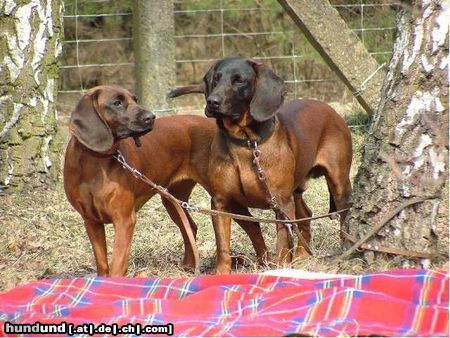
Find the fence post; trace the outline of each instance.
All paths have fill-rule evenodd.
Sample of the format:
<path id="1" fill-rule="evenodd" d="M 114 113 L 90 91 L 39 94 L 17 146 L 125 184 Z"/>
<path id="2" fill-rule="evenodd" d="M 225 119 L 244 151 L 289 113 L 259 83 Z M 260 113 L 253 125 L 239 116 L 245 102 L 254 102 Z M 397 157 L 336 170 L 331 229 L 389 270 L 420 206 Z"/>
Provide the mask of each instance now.
<path id="1" fill-rule="evenodd" d="M 166 94 L 175 84 L 176 71 L 175 56 L 173 0 L 133 0 L 133 39 L 135 62 L 136 92 L 141 103 L 146 107 L 153 110 L 164 109 L 169 110 L 157 112 L 157 115 L 170 114 L 169 105 L 166 100 Z"/>

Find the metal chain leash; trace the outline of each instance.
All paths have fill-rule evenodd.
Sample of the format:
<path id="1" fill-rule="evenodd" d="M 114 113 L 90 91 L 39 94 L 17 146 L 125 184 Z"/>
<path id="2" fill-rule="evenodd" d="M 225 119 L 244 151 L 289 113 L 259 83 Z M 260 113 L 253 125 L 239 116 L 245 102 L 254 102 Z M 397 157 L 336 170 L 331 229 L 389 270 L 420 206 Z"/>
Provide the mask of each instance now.
<path id="1" fill-rule="evenodd" d="M 157 191 L 161 196 L 169 200 L 173 205 L 175 209 L 178 213 L 183 226 L 189 241 L 194 257 L 194 270 L 196 275 L 200 274 L 200 256 L 196 244 L 195 237 L 193 233 L 189 222 L 181 204 L 181 201 L 176 198 L 171 194 L 169 193 L 167 189 L 161 186 L 156 184 L 138 170 L 128 164 L 121 152 L 118 150 L 114 158 L 121 164 L 123 168 L 131 172 L 135 178 L 137 178 L 141 180 L 147 184 L 153 189 Z"/>
<path id="2" fill-rule="evenodd" d="M 177 204 L 186 211 L 198 213 L 211 216 L 225 216 L 240 220 L 262 223 L 271 223 L 290 224 L 291 232 L 293 228 L 302 243 L 311 255 L 312 251 L 306 241 L 301 234 L 297 227 L 293 226 L 294 223 L 299 223 L 305 221 L 314 220 L 329 217 L 334 218 L 338 218 L 340 214 L 351 209 L 347 208 L 333 212 L 317 216 L 298 219 L 281 219 L 261 218 L 237 214 L 205 208 L 197 205 L 192 205 L 185 201 L 182 201 L 170 194 L 166 188 L 156 184 L 137 169 L 128 164 L 126 160 L 120 151 L 118 151 L 114 157 L 122 166 L 125 169 L 132 173 L 133 176 L 149 185 L 152 189 L 156 190 L 161 195 L 169 199 Z M 275 199 L 274 200 L 274 205 L 277 206 Z"/>
<path id="3" fill-rule="evenodd" d="M 139 171 L 128 164 L 119 150 L 114 157 L 124 168 L 130 172 L 137 178 L 141 180 L 150 186 L 162 196 L 167 198 L 177 206 L 187 211 L 213 216 L 225 216 L 241 220 L 263 223 L 274 223 L 291 224 L 291 226 L 295 231 L 301 242 L 301 234 L 297 227 L 293 227 L 292 224 L 310 220 L 314 220 L 329 217 L 334 219 L 339 217 L 341 213 L 350 210 L 350 208 L 342 209 L 334 212 L 312 217 L 288 220 L 289 219 L 277 219 L 259 218 L 204 208 L 196 205 L 190 205 L 188 202 L 179 200 L 168 192 L 166 188 L 156 184 Z M 379 225 L 375 227 L 363 238 L 358 240 L 347 234 L 343 233 L 346 239 L 354 243 L 353 247 L 343 254 L 339 259 L 345 258 L 352 252 L 360 248 L 362 249 L 412 257 L 430 258 L 434 254 L 393 248 L 388 248 L 380 246 L 374 246 L 364 243 L 369 238 L 378 230 L 387 223 L 388 220 L 406 207 L 413 204 L 420 203 L 437 197 L 435 196 L 430 196 L 421 198 L 414 198 L 410 201 L 406 201 L 389 214 Z M 198 251 L 195 245 L 195 240 L 190 229 L 187 229 L 188 235 L 191 234 L 190 242 L 195 256 L 195 271 L 199 272 L 199 259 Z M 306 250 L 310 250 L 309 246 L 305 246 Z M 277 206 L 276 201 L 272 200 L 275 202 L 274 206 Z M 257 157 L 261 154 L 257 152 Z"/>
<path id="4" fill-rule="evenodd" d="M 290 236 L 290 249 L 293 249 L 294 246 L 293 241 L 293 229 L 295 229 L 297 235 L 302 245 L 307 252 L 312 256 L 312 251 L 308 243 L 303 236 L 297 227 L 293 225 L 291 220 L 284 210 L 283 211 L 277 202 L 275 197 L 272 193 L 268 185 L 267 177 L 261 165 L 260 160 L 261 152 L 258 147 L 258 143 L 256 141 L 252 141 L 248 140 L 248 146 L 250 150 L 252 150 L 253 163 L 255 167 L 258 178 L 264 190 L 267 197 L 267 202 L 272 210 L 274 211 L 278 219 L 285 220 L 289 222 L 283 224 L 287 229 Z"/>
<path id="5" fill-rule="evenodd" d="M 236 219 L 254 222 L 265 223 L 297 223 L 310 220 L 314 220 L 329 217 L 334 219 L 339 217 L 339 214 L 349 210 L 350 208 L 343 209 L 333 212 L 316 216 L 298 219 L 286 220 L 253 217 L 216 210 L 201 207 L 197 205 L 193 205 L 185 201 L 182 201 L 170 194 L 166 188 L 156 184 L 139 171 L 128 164 L 121 153 L 118 150 L 118 154 L 113 157 L 126 169 L 132 173 L 135 177 L 143 181 L 159 192 L 164 190 L 164 195 L 170 195 L 173 199 L 177 201 L 182 208 L 188 211 L 213 216 L 227 216 Z"/>

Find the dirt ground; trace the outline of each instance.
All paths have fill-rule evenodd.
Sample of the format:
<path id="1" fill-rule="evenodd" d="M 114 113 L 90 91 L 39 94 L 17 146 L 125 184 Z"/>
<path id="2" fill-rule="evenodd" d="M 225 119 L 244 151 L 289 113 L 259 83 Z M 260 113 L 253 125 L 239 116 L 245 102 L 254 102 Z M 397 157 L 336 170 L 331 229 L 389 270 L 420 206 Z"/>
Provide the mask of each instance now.
<path id="1" fill-rule="evenodd" d="M 95 275 L 95 265 L 90 244 L 81 219 L 68 202 L 65 196 L 61 181 L 53 190 L 41 191 L 31 191 L 27 193 L 0 197 L 0 290 L 7 290 L 24 283 L 43 278 L 59 278 Z M 159 197 L 155 195 L 139 212 L 129 262 L 128 276 L 150 276 L 185 277 L 193 275 L 180 267 L 183 254 L 183 244 L 178 228 L 170 219 L 162 205 Z M 337 254 L 342 250 L 338 234 L 338 223 L 327 218 L 312 222 L 312 246 L 315 256 L 293 263 L 293 267 L 311 271 L 357 273 L 387 269 L 399 263 L 394 260 L 388 265 L 382 266 L 375 264 L 368 266 L 362 259 L 356 258 L 338 262 L 328 256 Z M 202 273 L 212 273 L 215 261 L 215 243 L 213 229 L 209 217 L 197 214 L 192 214 L 199 227 L 197 244 L 200 252 Z M 235 272 L 257 272 L 263 270 L 255 264 L 255 255 L 249 239 L 236 223 L 232 225 L 232 254 L 238 258 L 239 265 L 234 267 Z M 324 179 L 312 180 L 306 195 L 306 201 L 316 215 L 328 212 L 328 193 Z M 353 129 L 354 154 L 353 175 L 358 165 L 365 133 L 363 129 Z M 267 244 L 272 253 L 275 249 L 275 226 L 271 224 L 262 224 L 263 232 Z M 197 187 L 191 197 L 190 202 L 204 206 L 209 206 L 209 197 L 201 187 Z M 109 255 L 112 247 L 113 229 L 112 225 L 106 225 Z M 253 210 L 254 215 L 274 216 L 268 211 Z M 443 259 L 438 265 L 444 266 L 447 260 Z"/>

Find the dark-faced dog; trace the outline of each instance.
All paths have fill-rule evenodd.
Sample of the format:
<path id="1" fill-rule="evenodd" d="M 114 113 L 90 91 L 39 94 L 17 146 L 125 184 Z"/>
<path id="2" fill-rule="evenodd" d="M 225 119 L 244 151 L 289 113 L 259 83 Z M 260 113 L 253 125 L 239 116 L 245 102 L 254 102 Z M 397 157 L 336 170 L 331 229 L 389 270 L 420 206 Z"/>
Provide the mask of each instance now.
<path id="1" fill-rule="evenodd" d="M 327 104 L 313 100 L 294 100 L 283 105 L 285 89 L 284 82 L 268 67 L 253 60 L 237 57 L 233 57 L 220 60 L 212 66 L 204 77 L 204 84 L 177 89 L 168 95 L 173 97 L 193 92 L 204 91 L 206 99 L 205 115 L 215 119 L 219 128 L 211 144 L 211 152 L 208 162 L 208 179 L 210 184 L 213 208 L 223 211 L 234 211 L 249 207 L 269 209 L 268 195 L 257 176 L 252 159 L 252 145 L 256 142 L 261 153 L 260 162 L 267 178 L 267 183 L 278 204 L 290 219 L 311 217 L 312 213 L 303 200 L 307 180 L 312 177 L 325 176 L 330 193 L 330 210 L 335 211 L 349 207 L 352 190 L 349 175 L 352 158 L 352 148 L 350 132 L 344 120 Z M 217 248 L 216 272 L 220 273 L 230 273 L 230 217 L 213 217 Z M 278 265 L 282 265 L 290 262 L 292 258 L 289 248 L 288 229 L 281 224 L 277 224 L 277 237 L 276 248 Z M 304 221 L 299 224 L 300 232 L 308 242 L 311 238 L 309 221 Z M 295 254 L 299 257 L 306 254 L 304 247 L 299 243 Z M 341 213 L 341 229 L 346 213 Z"/>
<path id="2" fill-rule="evenodd" d="M 154 122 L 154 115 L 136 102 L 136 97 L 125 89 L 115 86 L 99 86 L 88 91 L 80 100 L 71 116 L 70 129 L 72 136 L 66 149 L 64 168 L 64 187 L 69 201 L 82 216 L 93 250 L 96 262 L 98 275 L 123 276 L 127 269 L 132 237 L 136 220 L 136 213 L 156 192 L 123 168 L 113 156 L 117 150 L 121 151 L 127 162 L 157 184 L 166 187 L 170 193 L 179 199 L 186 201 L 196 183 L 200 183 L 209 192 L 210 186 L 207 172 L 211 143 L 217 130 L 213 120 L 197 116 L 176 116 L 159 118 Z M 187 268 L 194 268 L 194 255 L 179 215 L 171 203 L 163 198 L 163 203 L 173 221 L 179 226 L 182 233 L 185 249 L 183 264 Z M 249 235 L 257 251 L 259 261 L 263 260 L 265 246 L 259 227 L 249 222 L 239 222 Z M 115 231 L 111 263 L 108 265 L 104 223 L 113 223 Z M 192 230 L 195 236 L 197 227 L 191 218 L 187 215 Z M 243 214 L 249 210 L 242 210 Z"/>

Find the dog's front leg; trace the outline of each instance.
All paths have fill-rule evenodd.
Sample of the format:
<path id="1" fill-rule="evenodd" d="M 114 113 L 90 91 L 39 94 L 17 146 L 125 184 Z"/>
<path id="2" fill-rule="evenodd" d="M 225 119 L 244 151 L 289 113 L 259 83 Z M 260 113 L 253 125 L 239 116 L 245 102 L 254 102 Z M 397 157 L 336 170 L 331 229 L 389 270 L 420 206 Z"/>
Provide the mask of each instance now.
<path id="1" fill-rule="evenodd" d="M 214 228 L 216 243 L 216 274 L 229 274 L 231 271 L 230 239 L 231 233 L 231 218 L 226 216 L 213 216 L 212 219 Z M 212 208 L 219 211 L 228 211 L 227 205 L 226 201 L 222 198 L 216 196 L 211 199 Z"/>
<path id="2" fill-rule="evenodd" d="M 109 269 L 107 257 L 106 239 L 105 232 L 105 227 L 102 223 L 94 221 L 88 219 L 84 219 L 87 232 L 89 238 L 92 246 L 96 263 L 98 276 L 108 276 L 109 272 Z"/>
<path id="3" fill-rule="evenodd" d="M 292 253 L 291 249 L 289 245 L 290 241 L 290 234 L 288 228 L 285 223 L 277 223 L 277 238 L 276 245 L 277 267 L 285 267 L 289 266 L 292 260 Z M 295 219 L 295 205 L 293 197 L 284 199 L 280 204 L 280 207 L 289 218 L 290 219 Z M 281 215 L 277 215 L 277 218 L 282 218 Z"/>
<path id="4" fill-rule="evenodd" d="M 115 231 L 113 248 L 112 255 L 110 274 L 111 277 L 120 277 L 125 276 L 128 266 L 128 260 L 130 252 L 133 233 L 136 221 L 136 216 L 133 210 L 131 214 L 126 217 L 118 217 L 113 220 Z"/>

